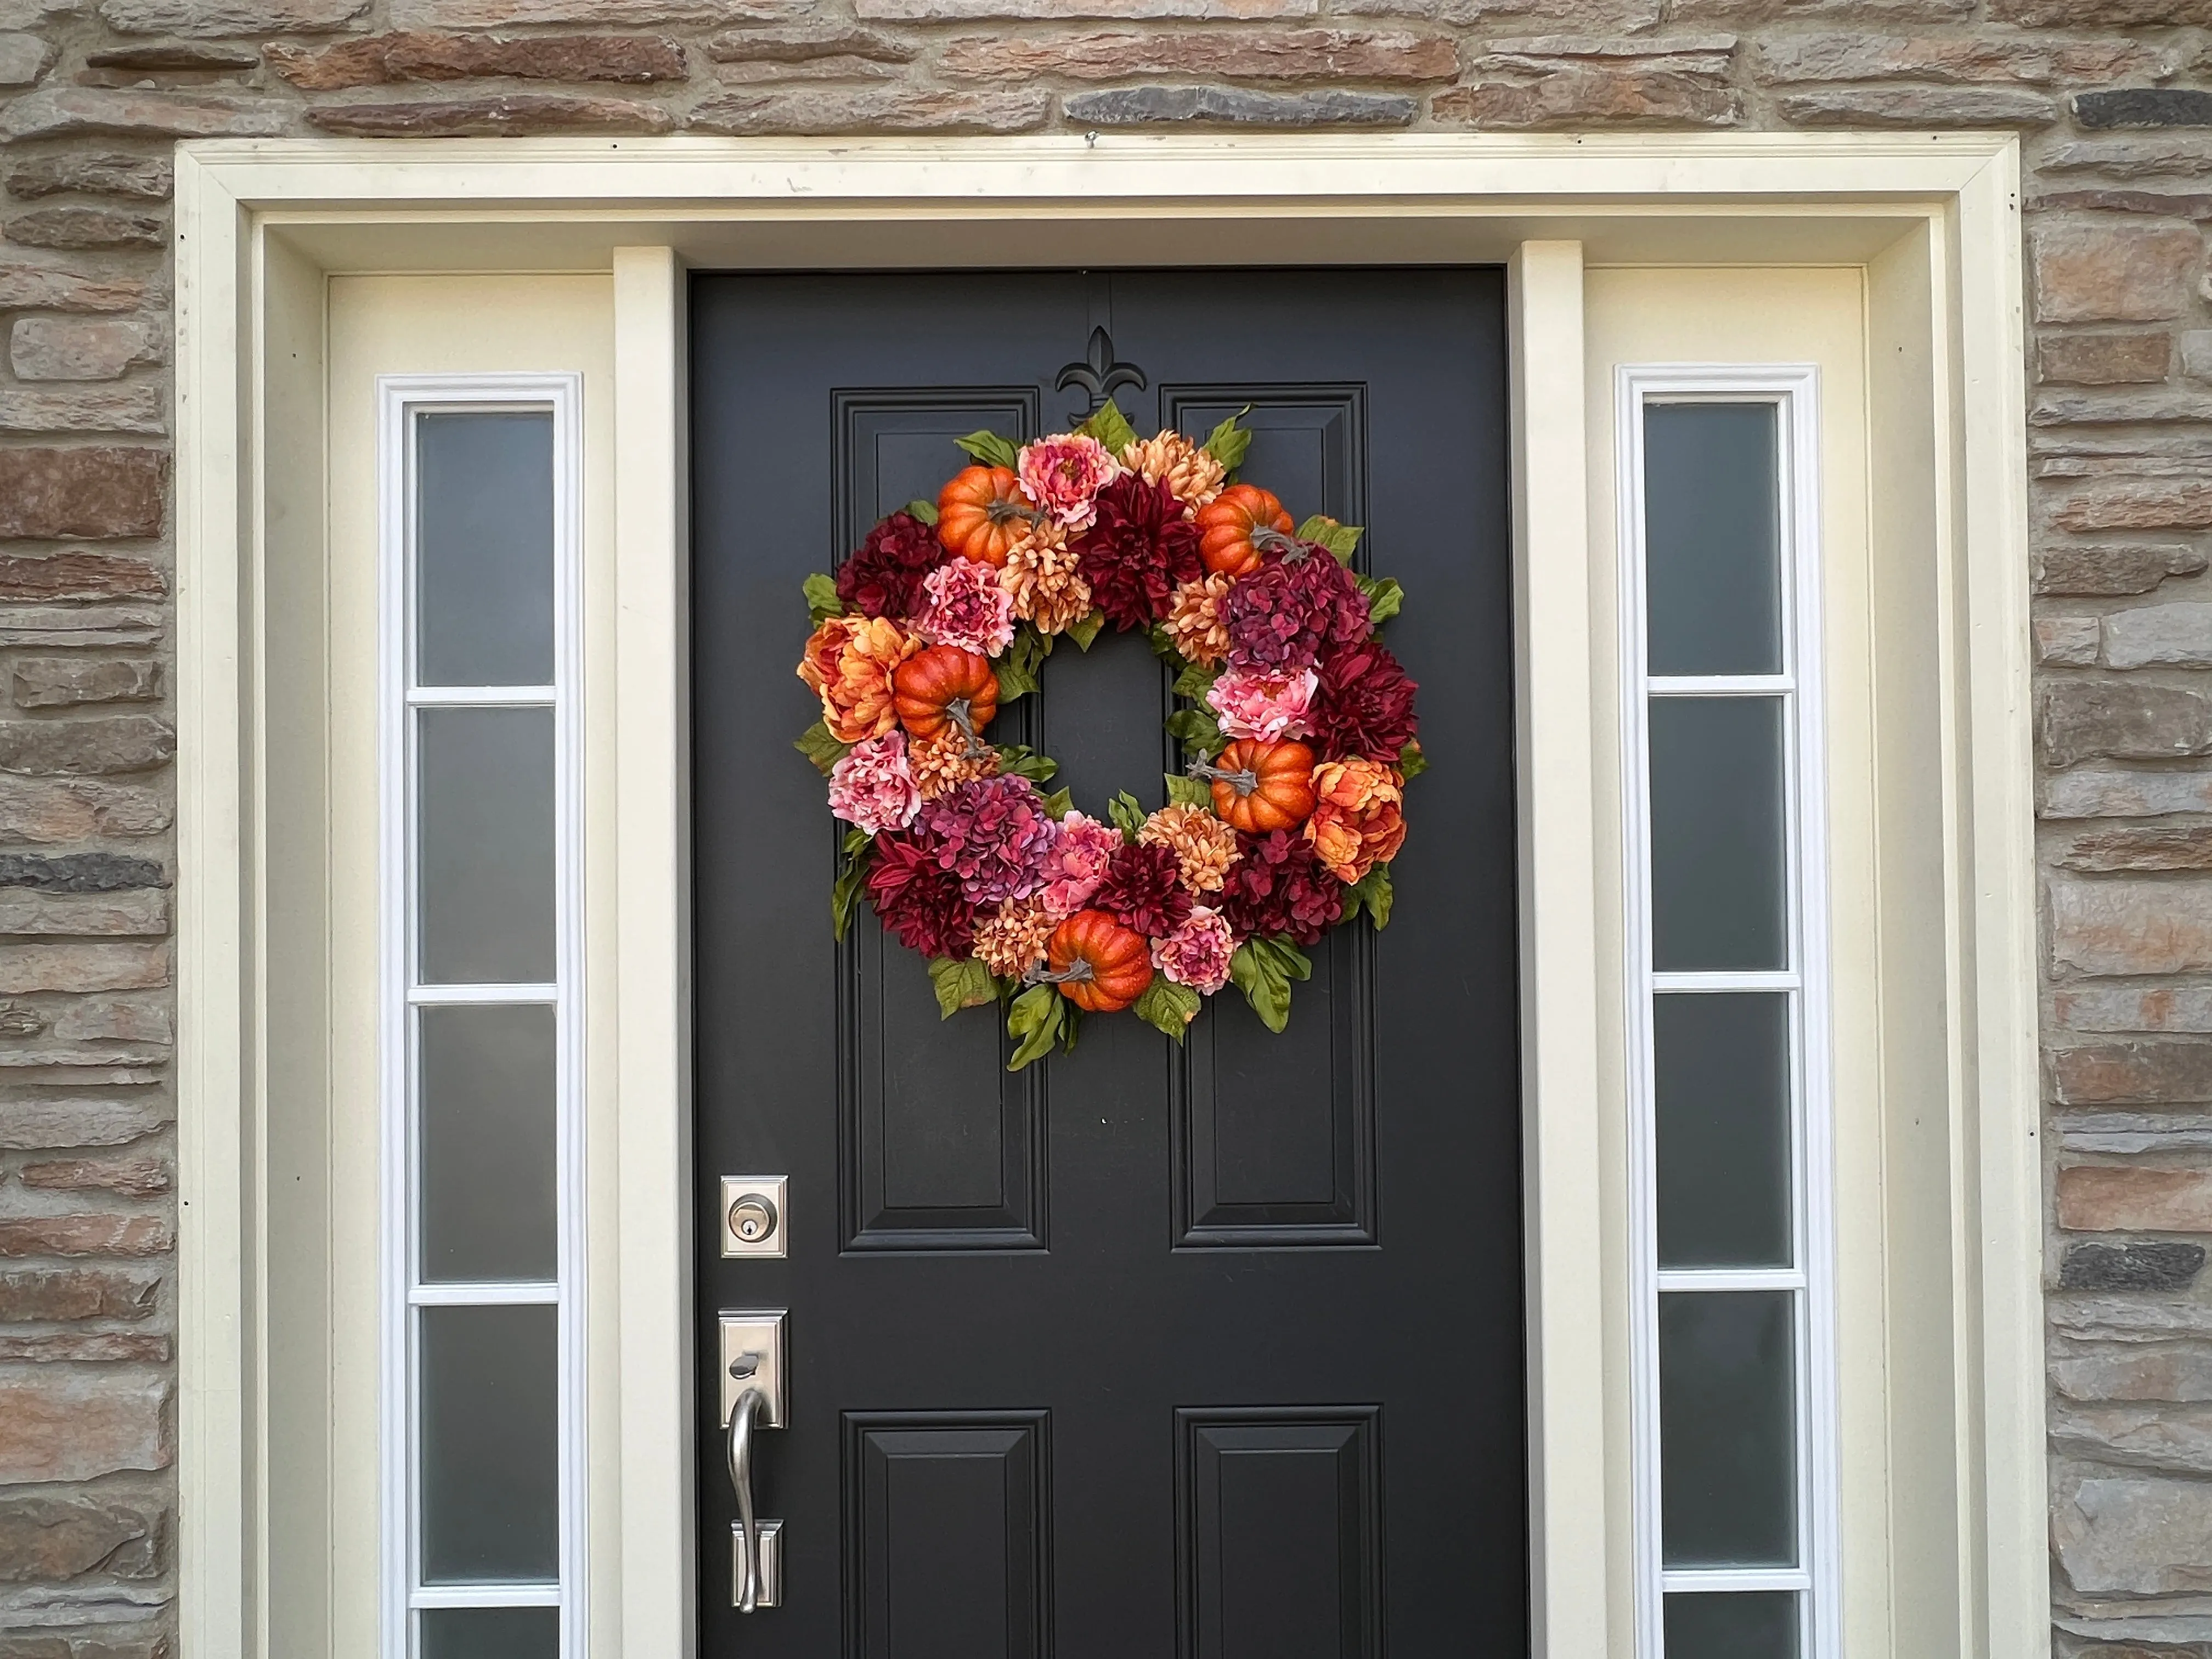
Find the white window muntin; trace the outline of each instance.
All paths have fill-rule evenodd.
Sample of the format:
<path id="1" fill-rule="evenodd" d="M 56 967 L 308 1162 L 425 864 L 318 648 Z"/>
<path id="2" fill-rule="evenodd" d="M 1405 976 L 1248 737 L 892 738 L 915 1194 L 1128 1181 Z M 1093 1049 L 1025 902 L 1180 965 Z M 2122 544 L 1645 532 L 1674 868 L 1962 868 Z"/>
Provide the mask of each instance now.
<path id="1" fill-rule="evenodd" d="M 582 439 L 581 376 L 570 373 L 453 375 L 384 375 L 378 378 L 379 727 L 382 1150 L 380 1450 L 380 1653 L 387 1659 L 411 1659 L 420 1650 L 419 1614 L 432 1608 L 557 1608 L 561 1659 L 583 1654 L 586 1523 L 583 1109 L 582 765 L 580 605 Z M 421 1315 L 423 1309 L 549 1305 L 556 1310 L 556 1576 L 545 1580 L 424 1584 L 422 1559 Z M 547 708 L 552 714 L 554 978 L 549 982 L 425 982 L 420 963 L 418 728 L 423 709 Z M 554 1012 L 554 1277 L 474 1281 L 429 1280 L 421 1261 L 420 1011 L 467 1006 L 548 1006 Z M 552 675 L 549 684 L 418 684 L 418 420 L 424 415 L 513 413 L 551 417 Z"/>
<path id="2" fill-rule="evenodd" d="M 1839 1659 L 1840 1638 L 1832 1219 L 1832 1083 L 1820 592 L 1818 370 L 1810 365 L 1651 364 L 1619 366 L 1615 388 L 1627 1018 L 1632 1474 L 1638 1652 L 1642 1659 L 1663 1659 L 1667 1595 L 1777 1589 L 1797 1594 L 1797 1646 L 1803 1659 Z M 1659 1268 L 1654 996 L 1735 991 L 1779 992 L 1789 1005 L 1792 1257 L 1788 1267 Z M 1788 1566 L 1667 1568 L 1662 1557 L 1659 1313 L 1661 1295 L 1777 1290 L 1792 1297 L 1796 1564 Z M 1662 697 L 1773 697 L 1782 702 L 1784 963 L 1773 970 L 1658 971 L 1654 965 L 1649 703 Z M 1647 660 L 1645 413 L 1653 404 L 1761 403 L 1776 410 L 1781 661 L 1778 673 L 1652 676 Z"/>

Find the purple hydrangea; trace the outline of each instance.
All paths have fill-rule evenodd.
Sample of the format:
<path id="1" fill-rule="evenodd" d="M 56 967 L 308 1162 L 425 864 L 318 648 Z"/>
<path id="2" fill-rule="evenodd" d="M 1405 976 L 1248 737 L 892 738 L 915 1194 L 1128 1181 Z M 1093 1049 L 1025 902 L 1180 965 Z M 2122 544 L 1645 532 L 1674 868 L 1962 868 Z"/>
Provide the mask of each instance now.
<path id="1" fill-rule="evenodd" d="M 1369 605 L 1348 570 L 1327 551 L 1303 543 L 1284 556 L 1269 557 L 1261 568 L 1235 582 L 1223 603 L 1222 615 L 1229 638 L 1229 660 L 1237 669 L 1292 670 L 1312 667 L 1329 649 L 1365 639 L 1371 631 Z"/>
<path id="2" fill-rule="evenodd" d="M 1027 897 L 1043 884 L 1060 831 L 1033 782 L 1019 775 L 1002 775 L 964 782 L 926 805 L 918 822 L 941 869 L 958 878 L 964 897 L 977 905 Z"/>

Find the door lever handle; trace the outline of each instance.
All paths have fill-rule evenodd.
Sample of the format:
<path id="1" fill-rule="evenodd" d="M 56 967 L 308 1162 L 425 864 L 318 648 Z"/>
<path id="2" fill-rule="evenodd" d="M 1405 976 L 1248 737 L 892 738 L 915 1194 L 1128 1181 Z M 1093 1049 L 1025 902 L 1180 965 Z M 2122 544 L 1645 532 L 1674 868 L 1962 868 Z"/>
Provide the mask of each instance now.
<path id="1" fill-rule="evenodd" d="M 758 1607 L 761 1590 L 761 1539 L 752 1497 L 751 1465 L 755 1416 L 766 1400 L 761 1389 L 750 1386 L 742 1390 L 729 1419 L 726 1443 L 727 1467 L 739 1510 L 740 1567 L 736 1606 L 739 1613 L 750 1613 Z"/>

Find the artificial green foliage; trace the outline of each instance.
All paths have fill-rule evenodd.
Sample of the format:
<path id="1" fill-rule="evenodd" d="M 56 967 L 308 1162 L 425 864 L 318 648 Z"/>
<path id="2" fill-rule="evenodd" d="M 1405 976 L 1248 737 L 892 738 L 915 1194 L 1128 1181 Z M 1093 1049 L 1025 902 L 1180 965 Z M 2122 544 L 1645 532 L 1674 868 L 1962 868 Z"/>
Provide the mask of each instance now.
<path id="1" fill-rule="evenodd" d="M 835 764 L 848 752 L 852 745 L 843 743 L 831 734 L 825 722 L 817 721 L 795 739 L 793 746 L 808 758 L 823 775 L 828 776 Z"/>
<path id="2" fill-rule="evenodd" d="M 940 957 L 929 960 L 927 968 L 942 1018 L 948 1018 L 962 1009 L 996 1002 L 999 994 L 999 984 L 982 963 L 972 957 L 959 959 Z"/>
<path id="3" fill-rule="evenodd" d="M 1201 994 L 1194 988 L 1175 982 L 1158 973 L 1132 1007 L 1136 1015 L 1181 1043 L 1202 1003 Z"/>
<path id="4" fill-rule="evenodd" d="M 1015 470 L 1018 465 L 1018 447 L 1009 440 L 986 428 L 954 440 L 956 446 L 982 465 Z"/>
<path id="5" fill-rule="evenodd" d="M 846 606 L 837 593 L 835 580 L 830 575 L 817 573 L 806 576 L 802 589 L 808 606 L 810 623 L 817 628 L 825 620 L 845 614 Z"/>

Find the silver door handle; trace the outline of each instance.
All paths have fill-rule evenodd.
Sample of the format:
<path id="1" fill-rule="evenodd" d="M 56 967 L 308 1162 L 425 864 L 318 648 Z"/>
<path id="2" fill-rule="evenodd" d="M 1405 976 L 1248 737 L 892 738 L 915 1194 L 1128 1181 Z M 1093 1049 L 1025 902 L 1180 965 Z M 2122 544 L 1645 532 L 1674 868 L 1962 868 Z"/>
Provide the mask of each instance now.
<path id="1" fill-rule="evenodd" d="M 739 1511 L 740 1568 L 736 1605 L 740 1613 L 751 1613 L 759 1604 L 761 1588 L 760 1529 L 756 1519 L 751 1486 L 751 1463 L 755 1414 L 766 1401 L 760 1389 L 749 1387 L 743 1389 L 729 1418 L 726 1443 L 727 1464 Z"/>

